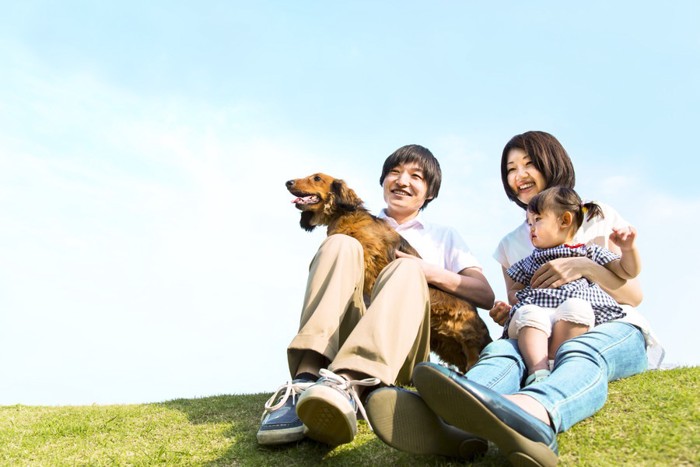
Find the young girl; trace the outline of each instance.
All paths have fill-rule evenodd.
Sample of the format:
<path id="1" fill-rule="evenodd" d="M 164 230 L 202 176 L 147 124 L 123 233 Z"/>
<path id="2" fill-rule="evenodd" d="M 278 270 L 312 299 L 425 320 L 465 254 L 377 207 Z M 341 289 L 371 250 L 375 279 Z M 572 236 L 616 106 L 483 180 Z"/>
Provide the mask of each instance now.
<path id="1" fill-rule="evenodd" d="M 543 380 L 550 375 L 550 364 L 549 355 L 553 355 L 564 341 L 582 334 L 595 325 L 624 317 L 625 313 L 620 305 L 597 284 L 583 277 L 556 288 L 532 288 L 529 283 L 539 267 L 554 259 L 568 257 L 586 257 L 605 267 L 622 279 L 628 280 L 638 276 L 640 269 L 640 260 L 635 244 L 636 231 L 631 227 L 613 230 L 609 240 L 620 248 L 621 256 L 597 245 L 571 244 L 583 221 L 603 216 L 600 206 L 592 202 L 584 203 L 573 189 L 559 186 L 541 191 L 529 201 L 527 208 L 527 222 L 530 228 L 530 238 L 535 249 L 532 254 L 517 262 L 506 271 L 509 277 L 517 283 L 514 288 L 518 302 L 512 307 L 509 320 L 504 327 L 504 337 L 517 338 L 520 351 L 528 370 L 526 385 Z"/>

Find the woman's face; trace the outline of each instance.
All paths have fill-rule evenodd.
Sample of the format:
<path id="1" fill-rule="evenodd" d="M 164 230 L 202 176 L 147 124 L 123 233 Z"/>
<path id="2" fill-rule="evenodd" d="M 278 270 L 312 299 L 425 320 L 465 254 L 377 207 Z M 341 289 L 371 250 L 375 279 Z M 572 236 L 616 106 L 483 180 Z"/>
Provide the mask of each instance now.
<path id="1" fill-rule="evenodd" d="M 526 204 L 537 194 L 547 188 L 545 179 L 541 172 L 537 169 L 531 159 L 524 150 L 515 148 L 510 150 L 507 156 L 507 181 L 509 186 L 520 201 Z"/>

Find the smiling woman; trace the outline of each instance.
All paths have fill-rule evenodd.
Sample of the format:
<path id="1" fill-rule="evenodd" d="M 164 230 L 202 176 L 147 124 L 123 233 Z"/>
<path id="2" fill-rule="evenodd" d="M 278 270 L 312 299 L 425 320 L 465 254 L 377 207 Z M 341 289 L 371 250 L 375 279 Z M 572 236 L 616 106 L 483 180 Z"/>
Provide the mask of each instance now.
<path id="1" fill-rule="evenodd" d="M 565 149 L 551 134 L 544 132 L 528 132 L 526 137 L 514 137 L 504 147 L 501 160 L 501 179 L 508 198 L 524 209 L 532 197 L 549 186 L 563 186 L 569 188 L 574 188 L 576 180 L 571 160 Z"/>

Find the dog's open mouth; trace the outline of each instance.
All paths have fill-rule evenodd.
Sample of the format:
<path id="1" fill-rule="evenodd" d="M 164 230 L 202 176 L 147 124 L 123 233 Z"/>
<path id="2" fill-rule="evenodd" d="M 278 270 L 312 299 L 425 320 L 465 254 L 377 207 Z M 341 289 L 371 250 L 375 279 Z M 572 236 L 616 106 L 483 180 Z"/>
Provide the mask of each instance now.
<path id="1" fill-rule="evenodd" d="M 295 205 L 300 206 L 314 204 L 320 202 L 320 198 L 316 195 L 301 195 L 296 198 L 291 202 L 295 204 Z"/>

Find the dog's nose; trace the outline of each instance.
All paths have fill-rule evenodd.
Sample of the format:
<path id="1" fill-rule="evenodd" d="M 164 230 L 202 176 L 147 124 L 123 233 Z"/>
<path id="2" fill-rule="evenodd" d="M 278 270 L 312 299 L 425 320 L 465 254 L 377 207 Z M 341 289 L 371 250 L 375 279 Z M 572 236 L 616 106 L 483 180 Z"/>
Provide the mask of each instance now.
<path id="1" fill-rule="evenodd" d="M 288 180 L 285 184 L 288 188 L 293 186 L 294 184 L 294 180 Z"/>

